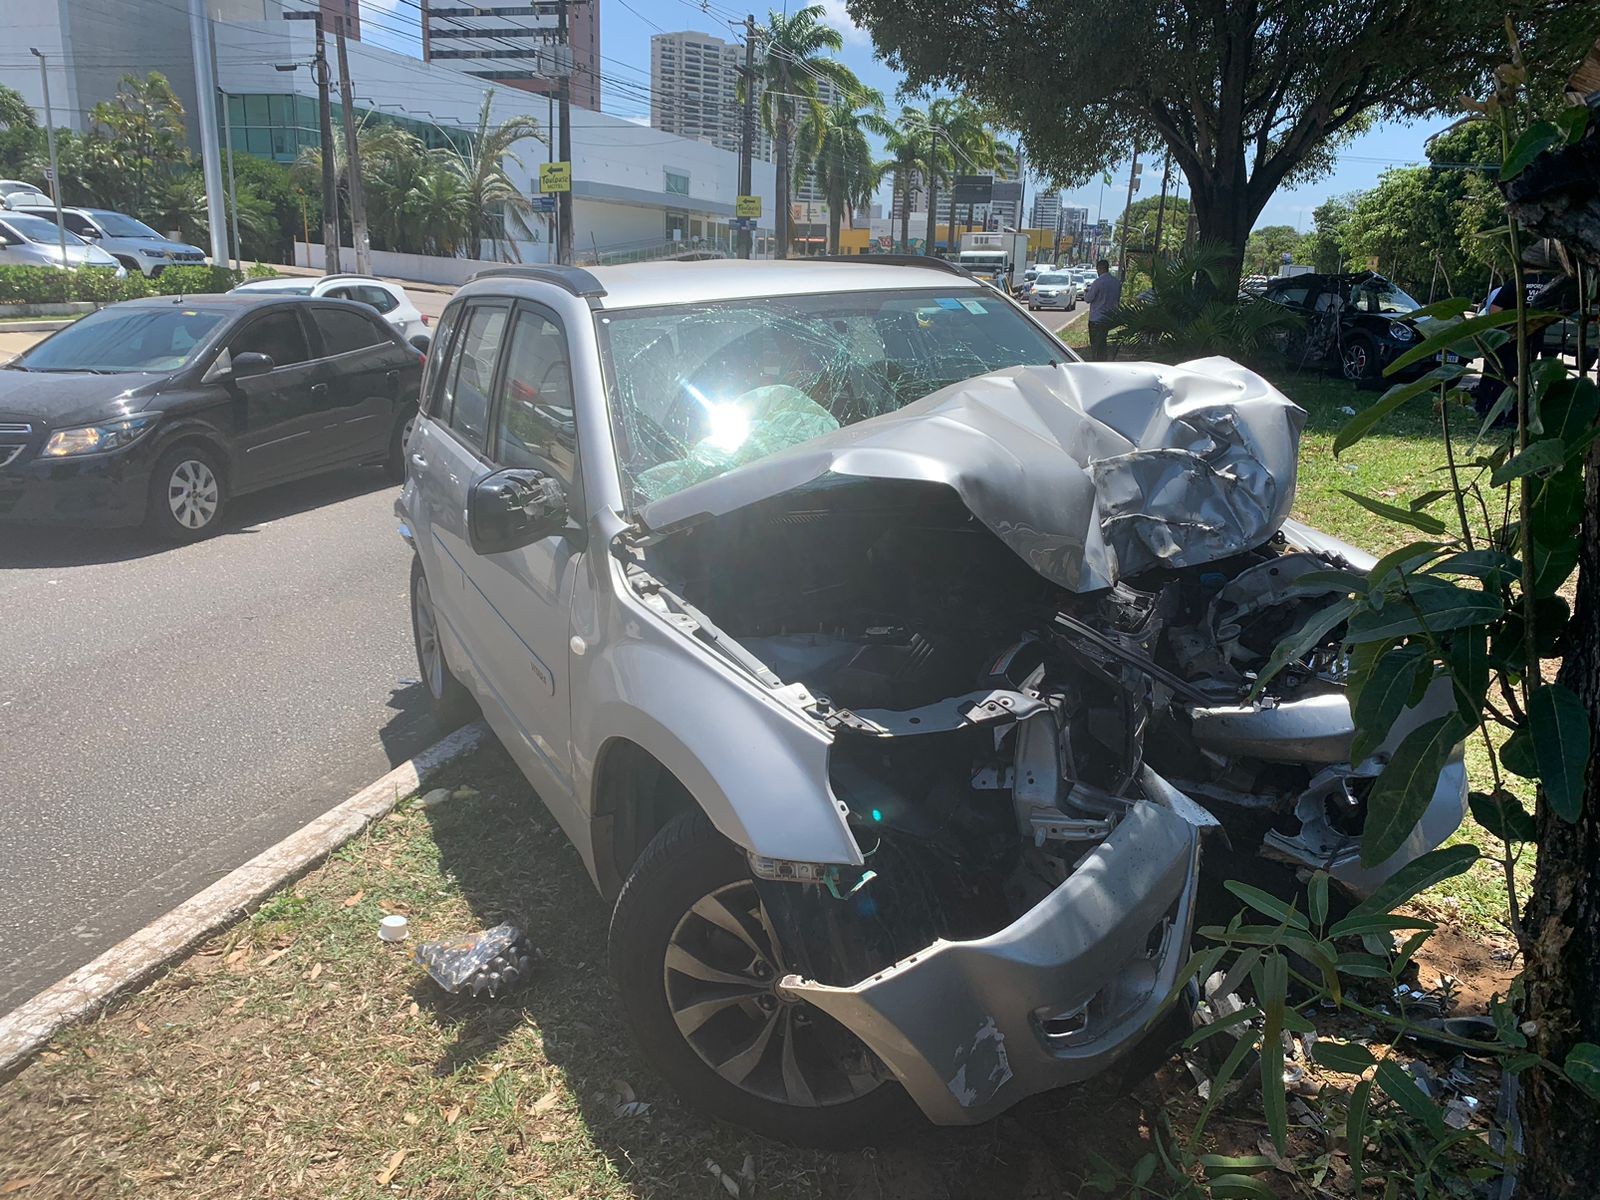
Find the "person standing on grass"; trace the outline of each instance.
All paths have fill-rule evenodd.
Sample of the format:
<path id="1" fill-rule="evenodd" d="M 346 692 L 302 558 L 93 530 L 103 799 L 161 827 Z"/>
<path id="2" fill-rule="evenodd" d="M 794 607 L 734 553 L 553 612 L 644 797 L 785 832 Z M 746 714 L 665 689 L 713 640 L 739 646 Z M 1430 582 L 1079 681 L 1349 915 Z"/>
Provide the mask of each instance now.
<path id="1" fill-rule="evenodd" d="M 1083 298 L 1089 302 L 1088 328 L 1090 341 L 1089 360 L 1106 362 L 1109 358 L 1107 337 L 1114 314 L 1120 306 L 1122 283 L 1118 277 L 1110 273 L 1108 260 L 1101 258 L 1096 263 L 1097 277 L 1084 289 Z"/>

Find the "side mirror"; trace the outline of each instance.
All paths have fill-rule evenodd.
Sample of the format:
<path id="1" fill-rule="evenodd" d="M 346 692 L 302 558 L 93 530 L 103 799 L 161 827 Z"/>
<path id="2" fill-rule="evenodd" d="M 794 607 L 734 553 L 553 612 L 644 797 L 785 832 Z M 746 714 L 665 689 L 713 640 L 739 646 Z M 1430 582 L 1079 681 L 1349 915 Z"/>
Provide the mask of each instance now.
<path id="1" fill-rule="evenodd" d="M 421 354 L 426 355 L 431 345 L 431 339 L 429 335 L 420 333 L 414 335 L 408 340 L 410 345 Z"/>
<path id="2" fill-rule="evenodd" d="M 102 231 L 92 226 L 88 226 L 80 232 L 79 236 L 88 240 L 99 240 L 103 236 Z"/>
<path id="3" fill-rule="evenodd" d="M 561 532 L 567 525 L 569 513 L 566 495 L 559 481 L 537 470 L 513 468 L 490 474 L 473 485 L 468 494 L 467 511 L 469 540 L 473 550 L 479 555 L 499 553 L 519 548 Z"/>
<path id="4" fill-rule="evenodd" d="M 245 378 L 262 375 L 273 370 L 276 364 L 270 355 L 258 352 L 244 352 L 231 356 L 232 375 L 236 378 Z"/>

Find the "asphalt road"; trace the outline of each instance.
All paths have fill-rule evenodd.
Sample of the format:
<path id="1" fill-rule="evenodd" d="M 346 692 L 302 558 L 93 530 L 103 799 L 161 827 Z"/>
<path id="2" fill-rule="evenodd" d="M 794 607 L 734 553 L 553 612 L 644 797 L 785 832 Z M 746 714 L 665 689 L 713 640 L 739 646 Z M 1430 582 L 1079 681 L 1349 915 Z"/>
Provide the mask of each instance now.
<path id="1" fill-rule="evenodd" d="M 220 536 L 186 548 L 150 543 L 133 534 L 0 529 L 0 798 L 0 1013 L 10 1009 L 442 736 L 428 709 L 412 652 L 407 595 L 409 556 L 391 509 L 398 489 L 375 470 L 351 470 L 236 500 Z"/>
<path id="2" fill-rule="evenodd" d="M 1032 314 L 1051 331 L 1058 331 L 1087 318 L 1088 305 L 1080 300 L 1075 311 L 1067 311 L 1058 309 L 1040 310 Z"/>

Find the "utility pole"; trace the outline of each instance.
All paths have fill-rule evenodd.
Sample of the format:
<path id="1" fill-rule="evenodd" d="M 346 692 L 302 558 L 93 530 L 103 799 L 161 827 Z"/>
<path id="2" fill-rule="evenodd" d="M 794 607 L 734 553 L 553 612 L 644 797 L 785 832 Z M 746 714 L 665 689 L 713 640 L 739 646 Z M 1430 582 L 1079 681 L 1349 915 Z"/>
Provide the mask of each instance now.
<path id="1" fill-rule="evenodd" d="M 569 190 L 557 193 L 558 231 L 558 262 L 570 265 L 573 259 L 573 219 L 572 196 L 569 183 Z M 571 78 L 570 69 L 564 69 L 559 77 L 559 161 L 572 163 L 570 106 Z M 559 45 L 570 48 L 569 18 L 569 0 L 558 0 Z"/>
<path id="2" fill-rule="evenodd" d="M 62 265 L 63 269 L 71 269 L 67 256 L 65 233 L 60 194 L 61 188 L 54 131 L 53 110 L 51 105 L 45 55 L 36 48 L 30 48 L 31 52 L 39 61 L 45 113 L 48 153 L 51 177 L 51 193 L 55 208 Z"/>
<path id="3" fill-rule="evenodd" d="M 335 35 L 339 70 L 343 129 L 345 138 L 355 268 L 358 274 L 371 274 L 371 249 L 367 227 L 359 149 L 353 102 L 353 93 L 347 53 L 346 18 L 342 13 L 337 19 Z M 477 256 L 478 248 L 472 247 L 473 256 Z"/>
<path id="4" fill-rule="evenodd" d="M 558 215 L 553 196 L 552 204 L 548 214 L 547 227 L 547 260 L 553 264 L 556 260 L 559 237 L 557 221 Z M 554 92 L 547 92 L 547 119 L 545 140 L 547 147 L 547 162 L 551 163 L 555 162 L 555 150 L 556 146 L 554 116 Z"/>
<path id="5" fill-rule="evenodd" d="M 936 231 L 937 168 L 938 126 L 931 126 L 931 132 L 928 165 L 928 207 L 924 253 L 932 256 L 936 251 Z"/>
<path id="6" fill-rule="evenodd" d="M 751 195 L 755 104 L 754 50 L 756 32 L 753 14 L 747 14 L 745 22 L 745 51 L 743 71 L 744 93 L 741 134 L 739 195 Z M 749 260 L 752 256 L 753 233 L 751 229 L 741 225 L 737 239 L 738 257 Z"/>
<path id="7" fill-rule="evenodd" d="M 1167 197 L 1170 175 L 1171 156 L 1170 152 L 1165 156 L 1161 191 L 1157 216 L 1154 254 L 1164 258 L 1162 251 L 1162 243 L 1165 201 Z"/>
<path id="8" fill-rule="evenodd" d="M 218 139 L 219 127 L 216 110 L 217 83 L 212 68 L 209 31 L 210 23 L 203 0 L 189 0 L 189 18 L 192 56 L 196 87 L 196 125 L 202 151 L 202 170 L 207 199 L 207 216 L 213 265 L 222 266 L 228 262 L 227 219 Z"/>
<path id="9" fill-rule="evenodd" d="M 221 100 L 224 135 L 226 144 L 227 184 L 227 201 L 231 214 L 231 234 L 234 270 L 240 270 L 242 265 L 242 245 L 240 239 L 238 223 L 238 208 L 231 128 L 231 117 L 228 94 L 218 86 L 217 93 Z M 208 38 L 213 80 L 220 80 L 217 65 L 214 22 L 208 22 Z"/>
<path id="10" fill-rule="evenodd" d="M 324 263 L 325 274 L 341 272 L 340 232 L 334 143 L 331 118 L 330 73 L 326 55 L 324 26 L 321 11 L 297 11 L 283 13 L 284 20 L 311 20 L 315 22 L 316 47 L 311 69 L 318 88 L 323 213 Z M 190 0 L 196 4 L 202 0 Z"/>
<path id="11" fill-rule="evenodd" d="M 1120 277 L 1126 279 L 1127 249 L 1129 234 L 1129 217 L 1133 194 L 1137 190 L 1141 168 L 1138 161 L 1138 147 L 1135 143 L 1124 213 L 1122 221 L 1122 236 L 1119 251 L 1119 264 L 1118 273 Z"/>

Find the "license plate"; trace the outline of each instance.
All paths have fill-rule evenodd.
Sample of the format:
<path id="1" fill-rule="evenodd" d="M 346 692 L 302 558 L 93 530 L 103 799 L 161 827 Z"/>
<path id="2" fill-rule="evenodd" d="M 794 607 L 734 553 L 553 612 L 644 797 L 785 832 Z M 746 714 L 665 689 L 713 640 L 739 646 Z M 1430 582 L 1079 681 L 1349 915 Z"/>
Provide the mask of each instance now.
<path id="1" fill-rule="evenodd" d="M 1462 360 L 1457 354 L 1450 352 L 1442 352 L 1436 356 L 1438 361 L 1446 363 L 1458 363 Z"/>

